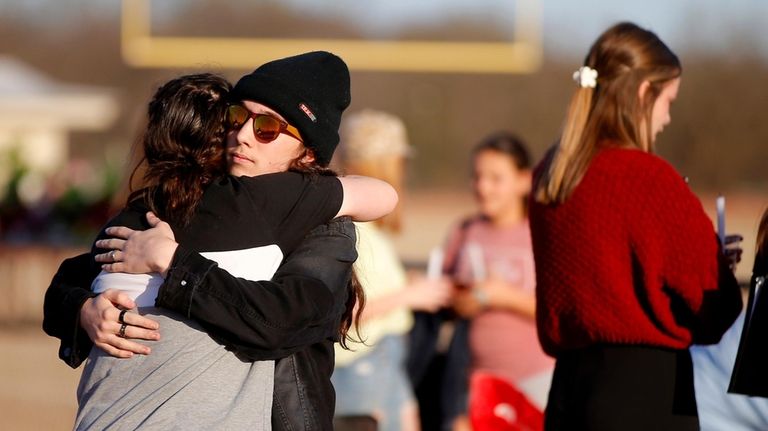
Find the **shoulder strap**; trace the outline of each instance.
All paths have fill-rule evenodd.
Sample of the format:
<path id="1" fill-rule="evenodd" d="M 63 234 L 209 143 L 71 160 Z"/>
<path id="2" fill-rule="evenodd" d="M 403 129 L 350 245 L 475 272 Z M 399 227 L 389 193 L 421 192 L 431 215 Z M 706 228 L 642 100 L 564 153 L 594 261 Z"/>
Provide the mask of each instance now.
<path id="1" fill-rule="evenodd" d="M 453 274 L 456 272 L 459 260 L 459 256 L 466 240 L 468 229 L 475 220 L 475 217 L 468 217 L 461 222 L 458 229 L 458 237 L 457 246 L 454 253 L 450 256 L 448 256 L 448 260 L 444 266 L 444 272 L 448 274 Z"/>

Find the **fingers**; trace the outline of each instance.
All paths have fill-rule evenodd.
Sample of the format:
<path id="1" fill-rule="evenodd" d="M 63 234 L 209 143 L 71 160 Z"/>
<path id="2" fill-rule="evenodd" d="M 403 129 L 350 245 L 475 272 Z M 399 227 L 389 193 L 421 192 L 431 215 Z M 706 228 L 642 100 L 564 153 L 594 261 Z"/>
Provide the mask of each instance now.
<path id="1" fill-rule="evenodd" d="M 112 263 L 107 263 L 103 265 L 102 264 L 102 269 L 107 272 L 113 273 L 118 272 L 127 272 L 125 269 L 125 264 L 122 262 L 116 262 Z"/>
<path id="2" fill-rule="evenodd" d="M 112 250 L 106 253 L 97 254 L 94 258 L 95 261 L 105 263 L 111 263 L 120 262 L 124 256 L 122 251 L 118 250 Z"/>
<path id="3" fill-rule="evenodd" d="M 130 326 L 126 329 L 126 337 L 131 338 L 138 338 L 150 340 L 154 340 L 159 339 L 159 333 L 157 337 L 149 333 L 155 333 L 155 331 L 159 328 L 159 324 L 153 320 L 134 312 L 126 312 L 124 315 L 124 322 Z M 137 336 L 130 336 L 129 328 L 144 329 L 146 332 L 137 333 Z"/>
<path id="4" fill-rule="evenodd" d="M 160 223 L 163 221 L 152 212 L 147 212 L 146 217 L 146 218 L 148 222 L 151 227 L 155 227 Z"/>
<path id="5" fill-rule="evenodd" d="M 117 323 L 114 325 L 110 325 L 110 328 L 116 327 L 116 333 L 111 333 L 103 338 L 103 343 L 116 349 L 122 351 L 127 351 L 133 353 L 147 355 L 151 353 L 151 348 L 132 340 L 140 339 L 154 341 L 160 340 L 160 335 L 158 332 L 149 330 L 126 324 L 122 337 L 120 333 L 124 325 Z M 126 321 L 130 319 L 128 315 L 133 313 L 126 313 Z"/>
<path id="6" fill-rule="evenodd" d="M 113 340 L 113 347 L 122 351 L 126 351 L 134 354 L 149 355 L 151 352 L 151 348 L 134 341 L 125 338 L 115 337 Z M 125 331 L 128 333 L 128 330 Z"/>
<path id="7" fill-rule="evenodd" d="M 126 244 L 126 240 L 114 238 L 104 239 L 95 242 L 95 246 L 102 249 L 109 249 L 109 252 L 97 254 L 94 258 L 95 262 L 110 263 L 121 261 L 123 256 L 123 250 Z"/>
<path id="8" fill-rule="evenodd" d="M 175 236 L 172 229 L 168 223 L 163 221 L 159 218 L 152 212 L 147 212 L 146 217 L 152 229 L 157 228 L 162 232 L 162 235 L 170 239 L 175 241 Z"/>
<path id="9" fill-rule="evenodd" d="M 166 228 L 170 230 L 170 225 L 162 220 L 158 217 L 152 212 L 151 211 L 146 214 L 146 218 L 151 228 L 160 227 Z"/>
<path id="10" fill-rule="evenodd" d="M 448 291 L 447 291 L 437 296 L 436 301 L 440 306 L 446 306 L 451 302 L 452 296 L 452 292 Z"/>
<path id="11" fill-rule="evenodd" d="M 117 321 L 119 311 L 115 309 L 116 312 L 105 313 L 105 316 L 115 314 L 115 318 L 106 318 L 99 321 L 93 340 L 94 344 L 101 348 L 110 355 L 121 358 L 128 358 L 136 354 L 140 354 L 147 355 L 151 353 L 151 348 L 133 340 L 139 339 L 152 341 L 156 341 L 160 339 L 160 334 L 155 330 L 147 329 L 143 327 L 134 326 L 128 322 L 137 322 L 143 325 L 159 327 L 156 322 L 138 315 L 137 313 L 127 312 L 124 316 L 125 325 L 124 336 L 120 336 L 120 332 L 123 325 Z"/>
<path id="12" fill-rule="evenodd" d="M 108 354 L 114 357 L 121 358 L 130 358 L 135 354 L 131 351 L 127 350 L 123 350 L 112 346 L 112 345 L 104 343 L 94 343 L 95 346 L 102 349 Z"/>
<path id="13" fill-rule="evenodd" d="M 119 319 L 123 310 L 130 310 L 136 307 L 135 302 L 124 292 L 114 289 L 109 289 L 100 294 L 101 298 L 110 302 L 113 307 L 106 308 L 101 313 L 101 320 L 99 323 L 101 333 L 118 333 L 120 324 Z M 129 326 L 126 330 L 126 338 L 138 338 L 150 340 L 155 340 L 159 339 L 159 333 L 155 332 L 159 329 L 159 323 L 151 319 L 134 312 L 127 311 L 123 315 L 123 321 Z M 136 332 L 129 329 L 134 327 L 145 331 L 143 332 Z M 118 325 L 117 330 L 113 330 L 112 323 Z M 130 334 L 138 334 L 134 337 Z"/>
<path id="14" fill-rule="evenodd" d="M 114 238 L 105 239 L 99 240 L 95 242 L 95 246 L 102 249 L 106 249 L 123 250 L 125 245 L 126 241 L 125 239 Z"/>
<path id="15" fill-rule="evenodd" d="M 147 355 L 151 353 L 151 348 L 134 341 L 127 339 L 121 338 L 116 335 L 107 338 L 103 341 L 94 342 L 94 344 L 112 356 L 120 358 L 129 358 L 136 354 Z M 126 334 L 128 334 L 128 329 L 126 329 Z"/>
<path id="16" fill-rule="evenodd" d="M 732 262 L 733 263 L 737 263 L 741 262 L 743 251 L 743 250 L 739 248 L 737 249 L 726 249 L 724 253 L 728 260 Z"/>
<path id="17" fill-rule="evenodd" d="M 160 335 L 157 331 L 159 324 L 153 320 L 140 315 L 134 312 L 125 312 L 122 319 L 125 323 L 124 338 L 119 336 L 122 324 L 118 321 L 122 310 L 116 307 L 127 309 L 135 308 L 135 302 L 123 292 L 114 289 L 110 289 L 87 301 L 81 309 L 80 318 L 80 324 L 94 344 L 112 356 L 120 358 L 129 358 L 136 354 L 150 354 L 151 348 L 130 339 L 159 340 Z"/>
<path id="18" fill-rule="evenodd" d="M 105 233 L 111 236 L 124 239 L 127 239 L 136 231 L 127 227 L 121 226 L 115 226 L 106 228 Z"/>
<path id="19" fill-rule="evenodd" d="M 127 325 L 125 331 L 125 337 L 117 337 L 124 339 L 139 339 L 152 341 L 156 341 L 160 339 L 160 335 L 159 332 L 138 327 L 137 326 Z M 136 353 L 142 353 L 141 351 Z"/>
<path id="20" fill-rule="evenodd" d="M 727 235 L 724 240 L 724 241 L 726 245 L 740 242 L 744 239 L 742 235 L 737 234 L 733 234 L 731 235 Z"/>
<path id="21" fill-rule="evenodd" d="M 115 289 L 109 289 L 101 293 L 101 296 L 105 299 L 109 300 L 114 306 L 124 309 L 132 309 L 136 307 L 135 303 L 125 292 Z M 109 310 L 111 314 L 115 314 L 114 319 L 110 319 L 116 321 L 118 320 L 119 311 L 116 307 L 114 310 Z M 126 323 L 130 323 L 128 320 L 128 313 L 126 313 Z M 112 316 L 107 316 L 105 312 L 105 318 L 111 318 Z"/>

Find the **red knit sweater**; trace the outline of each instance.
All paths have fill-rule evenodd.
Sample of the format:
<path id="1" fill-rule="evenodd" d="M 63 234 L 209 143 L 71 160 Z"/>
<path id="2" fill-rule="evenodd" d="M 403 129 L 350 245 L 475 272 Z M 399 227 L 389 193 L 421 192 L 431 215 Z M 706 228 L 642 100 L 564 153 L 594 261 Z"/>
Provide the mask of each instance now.
<path id="1" fill-rule="evenodd" d="M 619 344 L 637 344 L 682 349 L 696 342 L 716 342 L 741 311 L 741 294 L 735 279 L 722 258 L 712 224 L 704 212 L 700 203 L 679 174 L 669 164 L 658 157 L 638 150 L 613 148 L 599 151 L 579 185 L 564 203 L 556 205 L 531 204 L 530 218 L 537 277 L 537 320 L 540 340 L 545 351 L 553 356 L 562 351 L 600 343 Z"/>

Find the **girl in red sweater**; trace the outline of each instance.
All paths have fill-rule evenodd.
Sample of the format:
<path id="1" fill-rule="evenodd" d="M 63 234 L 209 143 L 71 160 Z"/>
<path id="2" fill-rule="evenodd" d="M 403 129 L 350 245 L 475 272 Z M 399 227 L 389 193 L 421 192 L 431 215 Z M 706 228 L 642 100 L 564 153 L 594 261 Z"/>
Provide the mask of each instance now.
<path id="1" fill-rule="evenodd" d="M 698 424 L 689 347 L 692 343 L 715 343 L 736 318 L 742 306 L 739 288 L 723 256 L 710 220 L 680 174 L 654 153 L 654 139 L 670 121 L 669 108 L 677 95 L 682 69 L 677 56 L 654 34 L 631 23 L 619 23 L 599 36 L 574 78 L 578 87 L 571 101 L 560 141 L 537 169 L 530 214 L 537 283 L 537 321 L 540 341 L 545 351 L 557 359 L 545 417 L 547 430 L 698 430 Z"/>

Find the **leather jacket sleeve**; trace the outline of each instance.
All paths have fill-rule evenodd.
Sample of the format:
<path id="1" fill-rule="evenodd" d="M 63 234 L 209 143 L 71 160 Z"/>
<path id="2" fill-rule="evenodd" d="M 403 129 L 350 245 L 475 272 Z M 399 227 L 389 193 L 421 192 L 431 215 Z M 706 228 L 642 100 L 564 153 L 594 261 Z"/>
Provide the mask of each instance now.
<path id="1" fill-rule="evenodd" d="M 84 361 L 93 345 L 86 332 L 81 328 L 79 320 L 80 310 L 85 301 L 89 298 L 96 296 L 90 289 L 90 285 L 100 270 L 99 266 L 95 264 L 90 253 L 85 253 L 78 256 L 64 260 L 59 268 L 45 294 L 43 316 L 43 330 L 49 335 L 60 339 L 59 357 L 71 367 L 76 368 Z"/>
<path id="2" fill-rule="evenodd" d="M 165 281 L 161 288 L 156 302 L 157 306 L 174 310 L 201 323 L 209 334 L 246 360 L 264 360 L 285 357 L 310 345 L 335 336 L 346 301 L 346 287 L 351 275 L 351 267 L 356 258 L 354 226 L 349 218 L 343 218 L 315 228 L 284 261 L 271 281 L 251 281 L 234 277 L 211 261 L 180 246 L 177 250 Z"/>
<path id="3" fill-rule="evenodd" d="M 200 321 L 211 334 L 243 357 L 251 360 L 280 358 L 334 335 L 346 300 L 346 287 L 356 255 L 354 224 L 348 218 L 335 220 L 312 231 L 301 244 L 282 264 L 272 281 L 250 282 L 233 277 L 196 253 L 178 250 L 173 266 L 157 300 L 157 305 L 181 312 Z M 75 369 L 84 361 L 93 345 L 86 332 L 80 327 L 79 312 L 86 299 L 96 296 L 89 287 L 100 270 L 88 252 L 64 261 L 53 278 L 45 294 L 43 328 L 47 334 L 60 339 L 59 358 Z"/>

